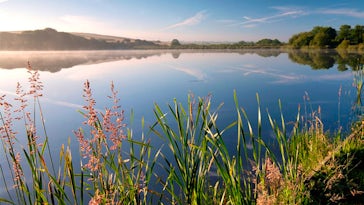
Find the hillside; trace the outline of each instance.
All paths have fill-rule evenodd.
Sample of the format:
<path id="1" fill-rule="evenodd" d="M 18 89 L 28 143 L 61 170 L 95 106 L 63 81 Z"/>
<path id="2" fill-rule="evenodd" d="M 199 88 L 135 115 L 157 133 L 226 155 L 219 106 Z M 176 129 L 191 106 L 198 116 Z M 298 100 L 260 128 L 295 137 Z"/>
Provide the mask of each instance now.
<path id="1" fill-rule="evenodd" d="M 127 38 L 83 33 L 75 33 L 59 32 L 51 28 L 47 28 L 43 30 L 12 32 L 0 32 L 0 50 L 106 50 L 129 49 L 154 48 L 158 48 L 160 45 L 156 42 L 137 39 L 131 39 Z"/>

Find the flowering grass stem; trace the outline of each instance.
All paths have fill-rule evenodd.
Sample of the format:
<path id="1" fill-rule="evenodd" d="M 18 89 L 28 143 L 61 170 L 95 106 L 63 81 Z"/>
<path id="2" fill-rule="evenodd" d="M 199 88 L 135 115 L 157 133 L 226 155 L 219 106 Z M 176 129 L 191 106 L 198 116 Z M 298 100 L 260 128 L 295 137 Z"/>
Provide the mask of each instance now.
<path id="1" fill-rule="evenodd" d="M 0 198 L 0 203 L 13 204 L 176 204 L 300 204 L 350 201 L 361 200 L 364 195 L 364 181 L 361 160 L 364 152 L 363 125 L 362 118 L 354 124 L 352 133 L 347 139 L 333 138 L 324 131 L 320 108 L 314 112 L 307 92 L 304 97 L 304 113 L 302 117 L 300 105 L 292 127 L 292 132 L 288 130 L 281 101 L 277 101 L 280 113 L 277 119 L 267 111 L 267 117 L 274 135 L 274 143 L 268 140 L 264 133 L 260 98 L 256 96 L 258 106 L 256 127 L 254 127 L 245 110 L 239 106 L 237 92 L 233 93 L 236 119 L 221 129 L 219 114 L 222 104 L 212 111 L 211 96 L 204 98 L 196 98 L 190 93 L 186 106 L 175 99 L 164 112 L 164 108 L 155 103 L 154 112 L 156 122 L 146 129 L 144 119 L 141 121 L 142 130 L 148 129 L 147 135 L 142 131 L 136 138 L 132 128 L 133 121 L 127 126 L 124 110 L 121 109 L 117 91 L 112 81 L 109 98 L 111 105 L 103 110 L 96 109 L 97 104 L 91 89 L 91 81 L 86 81 L 83 87 L 85 104 L 80 112 L 85 119 L 81 127 L 73 132 L 79 143 L 80 166 L 75 165 L 76 159 L 71 151 L 71 140 L 60 147 L 59 160 L 51 149 L 40 99 L 43 86 L 38 73 L 28 63 L 29 83 L 29 91 L 25 92 L 19 82 L 17 86 L 15 104 L 10 104 L 4 96 L 0 96 L 0 135 L 5 163 L 0 165 L 1 176 L 7 197 Z M 14 129 L 14 123 L 23 120 L 24 131 Z M 236 146 L 226 145 L 227 136 L 236 139 Z M 156 136 L 165 142 L 161 147 L 155 146 Z M 27 145 L 19 145 L 21 136 L 26 139 Z M 345 185 L 347 189 L 345 192 L 338 188 Z M 32 109 L 28 104 L 28 100 L 32 100 Z M 133 111 L 129 119 L 134 119 Z"/>

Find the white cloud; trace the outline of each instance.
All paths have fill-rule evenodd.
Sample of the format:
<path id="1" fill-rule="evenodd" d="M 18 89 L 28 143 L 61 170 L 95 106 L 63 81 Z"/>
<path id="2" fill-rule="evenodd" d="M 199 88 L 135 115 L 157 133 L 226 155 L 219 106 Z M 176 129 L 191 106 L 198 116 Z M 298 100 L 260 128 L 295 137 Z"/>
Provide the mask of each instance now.
<path id="1" fill-rule="evenodd" d="M 364 18 L 364 11 L 360 11 L 355 9 L 349 9 L 345 8 L 343 9 L 323 9 L 318 11 L 318 13 L 328 14 L 341 15 L 353 17 L 358 18 Z"/>
<path id="2" fill-rule="evenodd" d="M 191 26 L 199 24 L 200 22 L 206 18 L 206 11 L 204 10 L 195 14 L 195 15 L 180 22 L 169 26 L 163 29 L 166 30 L 176 28 L 178 27 Z"/>
<path id="3" fill-rule="evenodd" d="M 254 27 L 262 23 L 270 23 L 283 20 L 286 18 L 293 18 L 307 14 L 301 9 L 292 8 L 286 7 L 271 7 L 274 9 L 279 11 L 279 13 L 274 15 L 257 18 L 253 18 L 248 16 L 244 16 L 242 17 L 245 21 L 234 24 L 235 25 L 242 25 L 245 27 Z"/>
<path id="4" fill-rule="evenodd" d="M 0 0 L 0 3 L 7 2 L 9 0 Z"/>
<path id="5" fill-rule="evenodd" d="M 302 13 L 299 11 L 287 11 L 289 12 L 278 13 L 280 14 L 265 17 L 259 18 L 253 18 L 245 17 L 243 18 L 247 20 L 239 24 L 246 25 L 244 24 L 259 23 L 267 23 L 271 21 L 272 20 L 276 20 L 285 17 L 292 17 L 296 15 L 300 15 Z"/>

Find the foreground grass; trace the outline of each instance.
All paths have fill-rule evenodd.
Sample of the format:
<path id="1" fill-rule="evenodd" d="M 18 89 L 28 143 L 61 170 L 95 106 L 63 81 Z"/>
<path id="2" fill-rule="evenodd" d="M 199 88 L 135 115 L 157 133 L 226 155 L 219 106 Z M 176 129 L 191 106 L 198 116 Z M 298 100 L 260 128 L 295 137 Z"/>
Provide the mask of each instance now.
<path id="1" fill-rule="evenodd" d="M 0 167 L 4 189 L 7 197 L 0 198 L 0 202 L 11 204 L 244 204 L 330 204 L 341 203 L 354 204 L 364 200 L 364 180 L 363 167 L 364 149 L 363 124 L 361 119 L 353 126 L 352 133 L 341 140 L 341 136 L 333 137 L 324 132 L 319 112 L 312 112 L 309 117 L 302 117 L 299 110 L 292 130 L 287 130 L 283 113 L 277 121 L 267 112 L 268 118 L 275 137 L 275 142 L 266 142 L 262 132 L 262 115 L 259 98 L 257 95 L 258 111 L 258 127 L 253 131 L 252 124 L 244 109 L 240 107 L 235 93 L 236 120 L 224 128 L 218 126 L 219 108 L 212 112 L 210 98 L 194 98 L 189 95 L 186 107 L 175 99 L 166 112 L 157 104 L 154 109 L 156 121 L 148 130 L 148 135 L 143 134 L 135 138 L 131 129 L 126 126 L 123 111 L 120 107 L 117 92 L 111 83 L 111 106 L 103 111 L 95 110 L 96 102 L 92 95 L 90 83 L 86 81 L 84 85 L 84 96 L 86 104 L 80 113 L 85 117 L 85 123 L 74 133 L 79 142 L 81 159 L 80 169 L 76 169 L 75 162 L 69 148 L 70 144 L 61 146 L 59 156 L 51 152 L 40 103 L 42 87 L 37 71 L 32 71 L 29 64 L 29 91 L 24 91 L 18 83 L 16 103 L 10 104 L 3 95 L 0 99 L 1 136 L 5 162 Z M 232 129 L 236 134 L 236 145 L 234 149 L 228 147 L 224 140 Z M 151 142 L 158 135 L 166 144 L 162 147 L 153 147 Z M 13 123 L 19 121 L 24 122 L 25 132 L 13 130 Z M 23 146 L 18 144 L 20 137 L 26 137 L 28 143 Z M 277 106 L 282 110 L 280 101 Z M 6 176 L 9 171 L 11 180 Z"/>

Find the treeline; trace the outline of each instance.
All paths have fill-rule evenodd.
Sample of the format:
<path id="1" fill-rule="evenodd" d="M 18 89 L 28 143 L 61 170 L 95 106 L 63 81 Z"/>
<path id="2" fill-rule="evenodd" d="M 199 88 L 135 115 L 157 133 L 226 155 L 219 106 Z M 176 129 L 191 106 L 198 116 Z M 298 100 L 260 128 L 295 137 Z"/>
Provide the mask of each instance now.
<path id="1" fill-rule="evenodd" d="M 181 44 L 178 40 L 179 39 L 173 39 L 170 44 L 170 48 L 175 49 L 254 49 L 263 48 L 261 49 L 268 48 L 280 48 L 280 47 L 285 44 L 277 39 L 269 39 L 265 38 L 255 42 L 250 41 L 250 42 L 245 41 L 241 41 L 236 43 L 203 43 L 199 44 L 195 43 L 185 43 Z"/>
<path id="2" fill-rule="evenodd" d="M 357 49 L 364 50 L 364 25 L 356 25 L 354 28 L 349 25 L 342 25 L 338 31 L 331 27 L 326 27 L 318 26 L 314 27 L 311 31 L 306 32 L 302 32 L 294 35 L 290 38 L 288 43 L 289 47 L 294 48 L 327 48 L 350 49 Z"/>
<path id="3" fill-rule="evenodd" d="M 242 41 L 234 43 L 180 43 L 178 39 L 173 39 L 170 43 L 166 43 L 136 39 L 120 38 L 116 37 L 117 40 L 110 40 L 103 38 L 91 37 L 87 37 L 64 32 L 59 32 L 51 28 L 47 28 L 43 30 L 17 32 L 0 32 L 0 50 L 110 50 L 133 49 L 254 49 L 277 48 L 292 48 L 296 49 L 309 48 L 330 49 L 335 48 L 349 50 L 364 50 L 364 26 L 358 25 L 352 27 L 349 25 L 342 25 L 338 31 L 331 27 L 316 26 L 311 31 L 298 33 L 292 36 L 287 43 L 282 42 L 277 39 L 262 39 L 256 42 L 248 41 Z"/>
<path id="4" fill-rule="evenodd" d="M 235 43 L 205 43 L 201 44 L 189 43 L 185 43 L 181 44 L 177 39 L 173 39 L 170 45 L 170 48 L 179 49 L 237 49 L 282 48 L 292 48 L 297 49 L 308 48 L 331 49 L 338 48 L 336 49 L 357 50 L 364 50 L 364 25 L 357 25 L 353 27 L 349 25 L 342 25 L 339 30 L 335 30 L 334 28 L 330 27 L 318 26 L 314 27 L 311 31 L 306 32 L 302 32 L 294 35 L 289 39 L 288 43 L 281 42 L 277 39 L 262 39 L 256 42 L 249 41 L 251 42 L 242 41 Z"/>
<path id="5" fill-rule="evenodd" d="M 64 32 L 59 32 L 51 28 L 47 28 L 43 30 L 28 31 L 24 31 L 19 33 L 9 32 L 0 32 L 0 50 L 98 50 L 121 49 L 155 48 L 159 46 L 153 42 L 144 40 L 135 39 L 125 39 L 122 41 L 109 42 L 104 39 L 88 38 L 83 37 Z"/>

